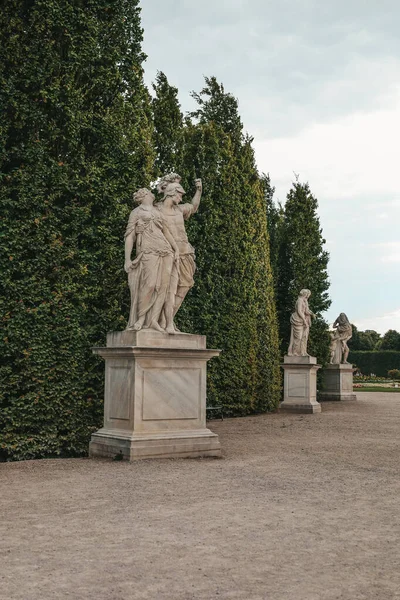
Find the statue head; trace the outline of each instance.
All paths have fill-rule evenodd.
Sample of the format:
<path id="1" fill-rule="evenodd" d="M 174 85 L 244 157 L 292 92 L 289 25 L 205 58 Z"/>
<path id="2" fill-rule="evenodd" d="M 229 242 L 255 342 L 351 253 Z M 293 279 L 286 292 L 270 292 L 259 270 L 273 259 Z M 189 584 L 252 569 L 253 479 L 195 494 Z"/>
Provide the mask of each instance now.
<path id="1" fill-rule="evenodd" d="M 166 185 L 164 189 L 164 195 L 163 199 L 165 200 L 166 198 L 171 197 L 175 205 L 180 203 L 185 192 L 179 182 L 171 182 Z"/>
<path id="2" fill-rule="evenodd" d="M 305 297 L 307 300 L 310 297 L 311 293 L 312 292 L 308 289 L 303 289 L 299 292 L 299 296 Z"/>
<path id="3" fill-rule="evenodd" d="M 154 202 L 155 198 L 154 194 L 148 189 L 146 188 L 140 188 L 138 191 L 133 194 L 133 199 L 135 203 L 142 204 L 151 204 Z"/>
<path id="4" fill-rule="evenodd" d="M 340 313 L 339 318 L 338 316 L 337 321 L 341 324 L 348 324 L 349 322 L 349 321 L 345 313 Z"/>
<path id="5" fill-rule="evenodd" d="M 172 172 L 168 174 L 167 174 L 162 177 L 157 185 L 157 190 L 159 193 L 163 193 L 168 185 L 168 184 L 173 183 L 180 183 L 181 179 L 181 176 L 176 173 Z"/>

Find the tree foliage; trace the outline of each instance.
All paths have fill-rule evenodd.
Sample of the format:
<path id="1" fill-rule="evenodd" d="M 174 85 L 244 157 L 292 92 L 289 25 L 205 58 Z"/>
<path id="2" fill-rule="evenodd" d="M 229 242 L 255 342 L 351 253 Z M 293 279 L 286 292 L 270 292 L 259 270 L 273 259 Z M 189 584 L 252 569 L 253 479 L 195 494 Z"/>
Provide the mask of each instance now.
<path id="1" fill-rule="evenodd" d="M 380 336 L 377 332 L 370 330 L 363 331 L 359 331 L 355 325 L 352 325 L 352 337 L 348 343 L 350 350 L 371 351 L 378 348 L 380 344 Z"/>
<path id="2" fill-rule="evenodd" d="M 279 270 L 279 260 L 280 238 L 284 215 L 284 210 L 280 204 L 276 205 L 274 201 L 275 188 L 271 184 L 270 174 L 263 174 L 261 178 L 264 190 L 264 196 L 266 205 L 267 223 L 270 251 L 270 260 L 274 278 L 274 283 L 276 286 Z M 278 293 L 276 289 L 274 293 Z"/>
<path id="3" fill-rule="evenodd" d="M 389 329 L 383 336 L 380 342 L 379 347 L 380 350 L 391 350 L 400 351 L 400 333 L 395 330 Z"/>
<path id="4" fill-rule="evenodd" d="M 137 0 L 75 2 L 4 0 L 0 17 L 0 202 L 1 206 L 0 239 L 1 316 L 3 331 L 0 341 L 0 445 L 4 457 L 16 459 L 86 452 L 91 431 L 101 425 L 104 364 L 91 355 L 91 346 L 104 344 L 106 331 L 124 326 L 123 315 L 128 315 L 128 295 L 123 269 L 122 236 L 134 189 L 148 182 L 153 176 L 152 128 L 149 95 L 142 82 L 142 34 Z"/>
<path id="5" fill-rule="evenodd" d="M 177 166 L 182 161 L 183 141 L 183 116 L 180 109 L 180 104 L 178 98 L 178 90 L 175 86 L 170 85 L 166 76 L 163 72 L 158 72 L 155 83 L 152 86 L 156 96 L 152 100 L 152 108 L 154 124 L 154 139 L 156 154 L 156 165 L 157 175 L 160 176 L 169 172 L 176 172 Z"/>

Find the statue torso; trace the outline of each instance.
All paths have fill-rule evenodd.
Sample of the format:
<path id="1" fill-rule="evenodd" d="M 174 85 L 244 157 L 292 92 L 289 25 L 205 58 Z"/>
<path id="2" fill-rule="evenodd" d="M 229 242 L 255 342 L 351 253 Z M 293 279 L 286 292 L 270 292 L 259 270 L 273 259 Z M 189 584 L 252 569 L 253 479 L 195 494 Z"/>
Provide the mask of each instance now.
<path id="1" fill-rule="evenodd" d="M 184 218 L 190 216 L 192 209 L 192 204 L 174 205 L 168 209 L 161 203 L 156 205 L 164 217 L 164 218 L 170 231 L 178 246 L 181 255 L 190 254 L 194 254 L 194 249 L 189 242 L 188 239 L 185 227 Z"/>

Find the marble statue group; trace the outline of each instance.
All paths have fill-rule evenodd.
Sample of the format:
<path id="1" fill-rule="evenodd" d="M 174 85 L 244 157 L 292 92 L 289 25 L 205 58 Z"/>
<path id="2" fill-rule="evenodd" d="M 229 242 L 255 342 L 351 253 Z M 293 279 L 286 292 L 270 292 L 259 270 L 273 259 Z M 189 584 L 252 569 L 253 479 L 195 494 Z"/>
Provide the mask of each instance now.
<path id="1" fill-rule="evenodd" d="M 288 356 L 310 356 L 307 352 L 307 347 L 309 332 L 311 324 L 311 319 L 316 317 L 309 308 L 308 301 L 312 291 L 302 288 L 295 304 L 295 309 L 290 318 L 291 330 L 290 344 L 288 350 Z M 347 360 L 349 353 L 349 349 L 347 342 L 352 336 L 352 327 L 345 313 L 340 313 L 333 325 L 334 330 L 331 334 L 330 355 L 330 364 L 349 364 Z"/>
<path id="2" fill-rule="evenodd" d="M 125 270 L 128 274 L 128 280 L 131 296 L 131 307 L 127 330 L 153 329 L 172 334 L 179 332 L 174 322 L 174 317 L 188 292 L 194 283 L 195 261 L 194 249 L 188 241 L 184 222 L 197 212 L 202 194 L 202 184 L 200 179 L 195 179 L 196 191 L 191 203 L 181 203 L 185 192 L 180 183 L 181 177 L 174 172 L 162 177 L 157 189 L 163 196 L 161 202 L 154 204 L 155 196 L 149 189 L 140 189 L 134 195 L 134 200 L 140 205 L 131 212 L 125 235 Z M 133 261 L 130 256 L 135 245 L 136 256 Z"/>

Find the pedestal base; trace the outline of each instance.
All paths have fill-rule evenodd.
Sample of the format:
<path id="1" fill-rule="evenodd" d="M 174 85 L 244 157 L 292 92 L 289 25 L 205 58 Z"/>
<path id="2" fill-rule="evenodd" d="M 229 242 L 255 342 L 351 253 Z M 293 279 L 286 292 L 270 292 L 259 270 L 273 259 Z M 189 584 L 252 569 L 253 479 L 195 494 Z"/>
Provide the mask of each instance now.
<path id="1" fill-rule="evenodd" d="M 124 459 L 131 460 L 150 458 L 156 458 L 213 457 L 221 457 L 221 449 L 219 440 L 217 435 L 206 429 L 200 431 L 172 432 L 161 434 L 139 434 L 125 435 L 120 431 L 101 429 L 92 435 L 90 445 L 90 457 L 106 457 L 113 458 L 119 455 Z"/>
<path id="2" fill-rule="evenodd" d="M 323 371 L 322 391 L 319 393 L 318 398 L 321 401 L 354 401 L 358 399 L 353 392 L 353 368 L 351 364 L 328 364 Z"/>
<path id="3" fill-rule="evenodd" d="M 316 378 L 316 374 L 321 365 L 316 365 L 316 358 L 309 356 L 285 356 L 283 365 L 281 365 L 284 370 L 284 399 L 280 406 L 281 411 L 297 413 L 317 413 L 321 412 L 321 405 L 317 401 Z"/>
<path id="4" fill-rule="evenodd" d="M 221 450 L 218 436 L 206 428 L 206 369 L 208 360 L 219 355 L 220 351 L 206 349 L 206 337 L 186 334 L 171 335 L 151 330 L 113 332 L 107 335 L 107 347 L 95 348 L 93 352 L 103 357 L 106 363 L 104 413 L 104 427 L 92 435 L 89 450 L 90 456 L 114 458 L 118 455 L 125 459 L 221 456 Z"/>

